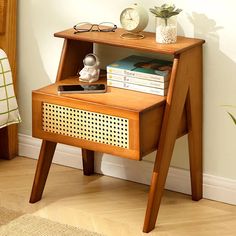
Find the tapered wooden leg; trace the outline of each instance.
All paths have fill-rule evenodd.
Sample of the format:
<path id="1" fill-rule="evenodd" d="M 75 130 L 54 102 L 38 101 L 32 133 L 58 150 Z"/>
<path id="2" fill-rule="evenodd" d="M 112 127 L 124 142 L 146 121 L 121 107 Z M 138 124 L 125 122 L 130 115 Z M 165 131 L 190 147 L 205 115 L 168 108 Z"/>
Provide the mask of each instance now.
<path id="1" fill-rule="evenodd" d="M 187 118 L 188 124 L 188 135 L 189 149 L 190 167 L 191 179 L 192 195 L 192 199 L 197 201 L 201 199 L 203 194 L 202 185 L 203 187 L 203 182 L 202 159 L 202 65 L 200 61 L 196 64 L 200 67 L 194 72 L 195 76 L 193 80 L 190 80 L 190 85 L 186 103 Z M 202 50 L 199 49 L 198 54 L 199 61 L 202 56 Z"/>
<path id="2" fill-rule="evenodd" d="M 8 160 L 12 159 L 18 155 L 18 140 L 17 125 L 10 125 L 10 126 L 0 129 L 0 158 L 3 159 L 8 159 Z"/>
<path id="3" fill-rule="evenodd" d="M 192 67 L 193 69 L 196 63 L 194 57 L 196 53 L 196 48 L 189 51 L 181 54 L 180 58 L 175 57 L 172 72 L 166 104 L 165 112 L 164 117 L 158 149 L 152 177 L 147 207 L 144 224 L 143 231 L 147 233 L 154 229 L 158 213 L 160 206 L 164 188 L 169 168 L 174 147 L 175 141 L 177 137 L 178 130 L 188 91 L 189 87 L 189 81 L 192 76 Z"/>
<path id="4" fill-rule="evenodd" d="M 89 150 L 85 149 L 82 149 L 82 153 L 83 165 L 83 171 L 84 175 L 88 176 L 94 174 L 94 151 Z"/>
<path id="5" fill-rule="evenodd" d="M 30 203 L 34 203 L 40 200 L 41 200 L 43 192 L 47 178 L 52 161 L 56 146 L 57 143 L 44 140 L 43 139 L 42 143 L 38 161 L 36 171 L 33 185 L 30 199 Z"/>

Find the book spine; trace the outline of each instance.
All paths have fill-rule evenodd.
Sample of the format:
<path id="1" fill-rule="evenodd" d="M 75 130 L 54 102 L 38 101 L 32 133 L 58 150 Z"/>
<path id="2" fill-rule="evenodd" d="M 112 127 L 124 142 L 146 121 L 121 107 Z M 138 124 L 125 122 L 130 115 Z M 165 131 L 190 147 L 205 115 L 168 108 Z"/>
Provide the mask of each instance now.
<path id="1" fill-rule="evenodd" d="M 107 85 L 113 87 L 122 88 L 124 89 L 137 91 L 147 93 L 163 96 L 166 96 L 167 92 L 167 89 L 161 89 L 150 87 L 140 85 L 132 84 L 124 82 L 115 81 L 115 80 L 108 79 L 107 81 Z"/>
<path id="2" fill-rule="evenodd" d="M 154 80 L 160 82 L 165 82 L 169 80 L 169 75 L 170 73 L 165 76 L 153 74 L 146 73 L 123 69 L 111 67 L 112 66 L 107 66 L 107 72 L 109 73 L 122 75 L 126 76 L 137 77 L 141 79 Z"/>
<path id="3" fill-rule="evenodd" d="M 128 76 L 115 74 L 107 73 L 107 79 L 115 80 L 117 81 L 129 83 L 134 84 L 148 86 L 157 88 L 164 89 L 168 88 L 169 82 L 162 82 L 154 81 L 150 80 L 142 79 L 135 77 Z"/>

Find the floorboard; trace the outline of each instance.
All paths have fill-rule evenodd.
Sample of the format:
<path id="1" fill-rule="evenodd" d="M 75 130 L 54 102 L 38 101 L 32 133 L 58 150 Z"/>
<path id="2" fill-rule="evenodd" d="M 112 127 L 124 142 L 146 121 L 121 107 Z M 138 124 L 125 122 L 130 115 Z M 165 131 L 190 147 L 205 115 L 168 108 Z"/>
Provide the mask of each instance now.
<path id="1" fill-rule="evenodd" d="M 84 228 L 111 236 L 132 236 L 147 235 L 142 233 L 142 229 L 148 194 L 148 186 L 105 176 L 100 175 L 88 176 L 84 176 L 82 171 L 53 164 L 49 174 L 42 200 L 35 204 L 28 204 L 36 165 L 36 161 L 28 158 L 19 157 L 10 161 L 4 160 L 0 160 L 0 205 L 14 210 L 18 210 L 40 216 L 63 223 Z M 156 227 L 149 235 L 167 236 L 218 236 L 216 235 L 232 236 L 236 235 L 236 207 L 233 206 L 204 199 L 198 202 L 192 201 L 190 196 L 169 191 L 165 191 L 163 200 L 161 206 Z"/>

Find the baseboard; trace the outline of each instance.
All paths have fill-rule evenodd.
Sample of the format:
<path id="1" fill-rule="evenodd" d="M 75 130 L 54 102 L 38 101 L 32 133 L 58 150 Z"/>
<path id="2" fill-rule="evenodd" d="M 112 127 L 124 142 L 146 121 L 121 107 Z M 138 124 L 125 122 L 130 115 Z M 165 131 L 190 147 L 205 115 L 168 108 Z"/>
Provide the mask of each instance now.
<path id="1" fill-rule="evenodd" d="M 145 184 L 149 185 L 150 184 L 153 162 L 143 161 L 140 162 L 116 157 L 106 154 L 96 153 L 95 164 L 95 169 L 96 173 L 100 173 L 106 175 L 123 179 Z M 236 181 L 229 179 L 207 174 L 204 174 L 203 181 L 204 198 L 205 198 L 231 204 L 236 205 Z M 170 167 L 165 188 L 169 190 L 175 191 L 187 194 L 191 194 L 190 174 L 188 170 L 187 170 Z M 57 147 L 53 162 L 58 164 L 75 168 L 82 169 L 81 149 L 59 144 Z M 25 134 L 19 134 L 19 155 L 37 159 L 39 153 L 41 141 Z M 138 175 L 137 173 L 143 173 Z"/>

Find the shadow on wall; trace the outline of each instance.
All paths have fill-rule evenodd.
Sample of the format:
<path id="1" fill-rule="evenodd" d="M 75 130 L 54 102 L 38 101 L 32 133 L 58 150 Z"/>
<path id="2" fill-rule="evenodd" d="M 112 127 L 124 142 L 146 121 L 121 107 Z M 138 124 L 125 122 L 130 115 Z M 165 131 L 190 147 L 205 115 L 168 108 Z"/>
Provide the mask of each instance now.
<path id="1" fill-rule="evenodd" d="M 205 84 L 210 86 L 205 86 L 205 92 L 207 92 L 207 89 L 215 89 L 215 95 L 219 98 L 223 95 L 217 105 L 221 106 L 223 104 L 228 103 L 227 99 L 224 92 L 222 93 L 218 92 L 224 90 L 228 91 L 228 94 L 235 92 L 232 87 L 235 80 L 234 76 L 236 73 L 236 63 L 222 52 L 220 49 L 220 38 L 218 32 L 225 28 L 221 26 L 217 26 L 216 21 L 212 19 L 210 19 L 204 14 L 193 12 L 192 16 L 188 16 L 189 21 L 193 24 L 194 28 L 194 37 L 204 38 L 206 41 L 204 52 L 204 61 L 209 63 L 213 70 L 205 70 L 204 78 L 209 82 Z M 204 63 L 205 68 L 210 65 Z M 215 71 L 214 76 L 212 76 L 212 71 Z M 215 77 L 217 76 L 218 80 Z M 226 89 L 229 88 L 229 90 Z"/>
<path id="2" fill-rule="evenodd" d="M 236 64 L 233 59 L 227 56 L 220 48 L 223 44 L 225 39 L 221 31 L 222 30 L 226 31 L 223 26 L 218 26 L 215 20 L 209 18 L 203 14 L 194 12 L 188 16 L 189 21 L 194 25 L 194 37 L 205 38 L 206 42 L 204 46 L 204 98 L 204 125 L 203 129 L 204 133 L 204 157 L 205 155 L 204 168 L 211 171 L 212 161 L 211 157 L 221 157 L 230 158 L 233 154 L 233 146 L 234 132 L 231 131 L 233 124 L 228 115 L 227 110 L 222 107 L 223 104 L 232 104 L 235 100 L 235 86 Z M 218 171 L 222 171 L 223 166 L 221 161 L 216 158 L 214 161 L 214 168 Z M 233 173 L 233 169 L 228 171 Z"/>
<path id="3" fill-rule="evenodd" d="M 191 15 L 188 16 L 189 21 L 193 24 L 195 37 L 199 37 L 207 39 L 208 38 L 215 38 L 218 42 L 219 40 L 219 38 L 217 34 L 217 31 L 223 29 L 223 27 L 221 26 L 217 26 L 215 20 L 211 19 L 210 19 L 204 14 L 193 12 L 191 17 Z"/>

